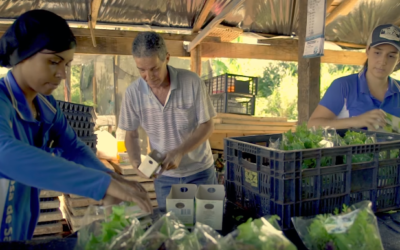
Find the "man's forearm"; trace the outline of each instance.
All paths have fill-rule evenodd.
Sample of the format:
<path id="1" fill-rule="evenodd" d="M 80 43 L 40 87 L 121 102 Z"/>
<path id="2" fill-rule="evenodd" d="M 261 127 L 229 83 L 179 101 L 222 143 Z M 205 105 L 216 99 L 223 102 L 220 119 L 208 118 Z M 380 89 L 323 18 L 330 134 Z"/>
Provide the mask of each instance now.
<path id="1" fill-rule="evenodd" d="M 127 132 L 125 138 L 125 146 L 127 150 L 129 157 L 130 160 L 133 168 L 138 168 L 141 163 L 141 153 L 140 142 L 137 130 L 136 133 L 132 132 Z"/>
<path id="2" fill-rule="evenodd" d="M 187 138 L 184 141 L 176 150 L 178 150 L 184 154 L 182 155 L 184 155 L 194 150 L 207 140 L 211 135 L 212 134 L 214 129 L 213 121 L 211 118 L 211 120 L 207 122 L 202 124 Z"/>

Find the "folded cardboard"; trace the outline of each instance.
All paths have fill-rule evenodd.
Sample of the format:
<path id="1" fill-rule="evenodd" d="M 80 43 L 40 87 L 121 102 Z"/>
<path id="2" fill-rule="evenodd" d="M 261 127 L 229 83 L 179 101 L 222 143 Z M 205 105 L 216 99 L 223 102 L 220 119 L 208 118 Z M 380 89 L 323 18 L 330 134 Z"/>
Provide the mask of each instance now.
<path id="1" fill-rule="evenodd" d="M 199 185 L 196 194 L 195 198 L 196 204 L 196 221 L 210 226 L 211 227 L 216 230 L 222 230 L 223 218 L 224 202 L 225 194 L 225 190 L 223 185 Z"/>
<path id="2" fill-rule="evenodd" d="M 154 150 L 150 152 L 142 162 L 138 168 L 146 177 L 151 178 L 156 172 L 160 171 L 162 162 L 163 160 L 163 155 L 159 152 L 155 150 Z"/>
<path id="3" fill-rule="evenodd" d="M 194 200 L 196 193 L 197 189 L 197 185 L 193 184 L 179 184 L 175 185 L 172 185 L 171 190 L 166 200 L 166 208 L 168 212 L 171 211 L 178 217 L 185 226 L 190 227 L 194 225 L 194 219 L 195 209 Z"/>

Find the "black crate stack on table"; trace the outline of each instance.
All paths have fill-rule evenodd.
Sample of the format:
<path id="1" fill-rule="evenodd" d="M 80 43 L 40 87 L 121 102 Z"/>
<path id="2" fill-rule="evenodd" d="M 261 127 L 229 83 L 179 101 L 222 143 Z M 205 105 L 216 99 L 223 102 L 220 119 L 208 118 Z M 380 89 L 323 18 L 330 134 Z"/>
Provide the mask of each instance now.
<path id="1" fill-rule="evenodd" d="M 96 115 L 93 107 L 84 105 L 61 101 L 57 101 L 57 103 L 64 114 L 70 125 L 74 130 L 79 138 L 87 145 L 96 153 L 97 137 L 94 133 L 94 129 L 95 125 Z"/>
<path id="2" fill-rule="evenodd" d="M 255 111 L 255 102 L 257 93 L 258 83 L 258 78 L 240 75 L 230 74 L 224 74 L 219 76 L 213 77 L 209 79 L 204 80 L 206 87 L 207 91 L 211 98 L 213 104 L 215 108 L 218 113 L 226 113 L 250 115 L 254 115 Z"/>
<path id="3" fill-rule="evenodd" d="M 400 135 L 387 133 L 363 131 L 368 136 L 376 135 L 377 143 L 373 144 L 347 145 L 339 147 L 295 150 L 287 151 L 270 148 L 268 146 L 271 141 L 282 140 L 282 134 L 249 136 L 232 138 L 226 138 L 224 152 L 226 163 L 225 185 L 227 194 L 227 199 L 257 217 L 275 214 L 279 216 L 282 229 L 292 229 L 291 217 L 300 216 L 312 216 L 318 214 L 333 213 L 336 208 L 341 209 L 343 204 L 350 205 L 357 203 L 363 200 L 371 200 L 374 212 L 383 212 L 400 208 L 400 158 L 390 156 L 391 151 L 398 151 L 400 147 Z M 365 162 L 356 163 L 352 161 L 356 155 L 373 154 L 373 160 Z M 314 159 L 316 163 L 315 168 L 303 169 L 303 163 Z M 331 157 L 332 162 L 330 166 L 321 166 L 322 159 L 326 157 Z M 338 135 L 343 136 L 347 130 L 337 130 Z M 351 130 L 359 132 L 363 130 Z"/>

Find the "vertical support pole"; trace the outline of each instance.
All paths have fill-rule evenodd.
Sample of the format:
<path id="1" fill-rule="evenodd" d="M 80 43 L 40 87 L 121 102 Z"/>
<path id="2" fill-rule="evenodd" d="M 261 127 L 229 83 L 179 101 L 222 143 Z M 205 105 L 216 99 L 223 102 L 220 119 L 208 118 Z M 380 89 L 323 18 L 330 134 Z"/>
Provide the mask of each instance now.
<path id="1" fill-rule="evenodd" d="M 197 45 L 190 53 L 191 55 L 191 71 L 195 72 L 196 73 L 200 76 L 201 76 L 201 45 Z"/>
<path id="2" fill-rule="evenodd" d="M 93 90 L 93 102 L 95 111 L 98 112 L 97 101 L 97 89 L 96 72 L 96 60 L 93 60 L 93 76 L 92 80 Z"/>
<path id="3" fill-rule="evenodd" d="M 320 67 L 321 61 L 320 57 L 316 58 L 307 59 L 303 58 L 304 48 L 306 35 L 307 23 L 307 12 L 308 0 L 302 0 L 299 4 L 299 24 L 298 33 L 299 37 L 298 54 L 298 120 L 299 124 L 305 122 L 307 122 L 313 112 L 317 106 L 320 100 Z"/>
<path id="4" fill-rule="evenodd" d="M 67 67 L 66 70 L 66 78 L 64 82 L 64 100 L 67 102 L 71 102 L 71 67 Z"/>
<path id="5" fill-rule="evenodd" d="M 117 55 L 115 56 L 114 57 L 114 111 L 116 122 L 115 120 L 116 128 L 118 128 L 119 117 L 120 109 L 120 102 L 118 86 L 118 80 L 119 74 L 118 76 L 119 70 L 119 61 L 120 57 Z"/>

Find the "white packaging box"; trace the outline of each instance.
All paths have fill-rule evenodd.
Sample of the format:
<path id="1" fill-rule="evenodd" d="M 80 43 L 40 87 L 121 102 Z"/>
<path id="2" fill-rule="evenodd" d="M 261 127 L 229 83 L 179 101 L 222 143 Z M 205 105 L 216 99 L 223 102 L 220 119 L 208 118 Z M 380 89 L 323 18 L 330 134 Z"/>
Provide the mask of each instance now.
<path id="1" fill-rule="evenodd" d="M 194 221 L 195 209 L 194 200 L 196 193 L 197 189 L 197 185 L 193 184 L 175 184 L 177 185 L 172 185 L 171 190 L 169 194 L 166 199 L 166 206 L 167 212 L 172 211 L 180 220 L 185 226 L 190 227 L 194 226 Z"/>
<path id="2" fill-rule="evenodd" d="M 225 190 L 223 185 L 199 185 L 196 194 L 195 198 L 196 202 L 196 221 L 210 226 L 211 227 L 216 230 L 222 230 L 223 220 L 224 203 L 225 195 Z"/>
<path id="3" fill-rule="evenodd" d="M 138 169 L 147 177 L 150 178 L 154 175 L 153 174 L 161 170 L 161 166 L 164 156 L 159 152 L 155 150 L 152 150 L 141 163 Z"/>

